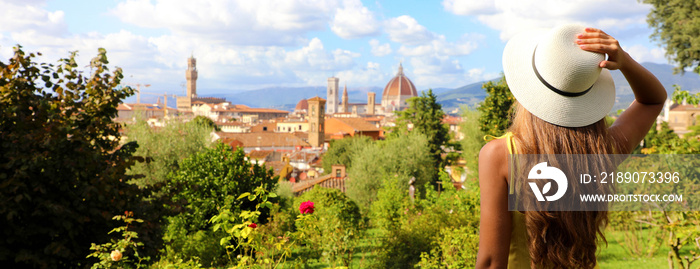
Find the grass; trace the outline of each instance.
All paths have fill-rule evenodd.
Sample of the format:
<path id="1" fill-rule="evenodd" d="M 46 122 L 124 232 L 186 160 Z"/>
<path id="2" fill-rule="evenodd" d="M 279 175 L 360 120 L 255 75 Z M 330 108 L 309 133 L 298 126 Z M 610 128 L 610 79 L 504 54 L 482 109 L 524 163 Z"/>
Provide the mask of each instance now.
<path id="1" fill-rule="evenodd" d="M 649 269 L 668 268 L 668 264 L 667 255 L 670 249 L 667 245 L 662 245 L 656 253 L 651 257 L 635 257 L 630 254 L 620 245 L 624 237 L 624 231 L 614 231 L 609 228 L 606 232 L 606 237 L 608 241 L 607 247 L 603 244 L 599 246 L 598 261 L 600 269 L 611 268 L 624 268 Z M 361 240 L 353 255 L 353 258 L 349 268 L 371 268 L 374 260 L 377 254 L 379 229 L 369 229 Z M 327 264 L 317 261 L 311 261 L 300 268 L 310 268 L 315 269 L 328 268 Z M 288 267 L 284 265 L 284 268 L 296 268 L 293 265 Z"/>
<path id="2" fill-rule="evenodd" d="M 359 244 L 355 247 L 351 262 L 350 263 L 349 268 L 371 268 L 377 266 L 373 266 L 373 262 L 376 258 L 379 245 L 379 238 L 380 230 L 377 228 L 371 228 L 358 240 L 360 240 Z M 297 248 L 291 258 L 287 259 L 287 262 L 282 265 L 281 268 L 294 268 L 317 269 L 321 269 L 330 268 L 330 265 L 315 259 L 304 261 L 298 260 L 301 253 L 296 252 Z"/>
<path id="3" fill-rule="evenodd" d="M 623 268 L 648 269 L 668 268 L 667 252 L 671 249 L 665 245 L 665 240 L 655 254 L 651 257 L 635 257 L 630 254 L 620 245 L 624 237 L 624 231 L 614 231 L 609 228 L 606 232 L 606 238 L 608 242 L 607 248 L 604 243 L 599 246 L 599 252 L 597 256 L 600 269 L 609 268 Z"/>

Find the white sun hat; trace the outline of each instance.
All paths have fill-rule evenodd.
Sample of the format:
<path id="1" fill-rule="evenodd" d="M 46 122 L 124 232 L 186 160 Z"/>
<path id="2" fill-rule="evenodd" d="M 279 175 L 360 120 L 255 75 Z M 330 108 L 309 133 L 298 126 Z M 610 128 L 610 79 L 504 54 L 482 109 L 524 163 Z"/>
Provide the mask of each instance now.
<path id="1" fill-rule="evenodd" d="M 592 124 L 605 117 L 612 109 L 615 99 L 615 87 L 610 71 L 599 67 L 599 63 L 605 59 L 606 55 L 582 50 L 576 42 L 577 35 L 585 32 L 585 27 L 578 25 L 565 25 L 548 31 L 531 31 L 518 34 L 507 43 L 503 55 L 503 65 L 506 81 L 513 95 L 524 108 L 537 117 L 552 124 L 567 127 L 580 127 Z"/>

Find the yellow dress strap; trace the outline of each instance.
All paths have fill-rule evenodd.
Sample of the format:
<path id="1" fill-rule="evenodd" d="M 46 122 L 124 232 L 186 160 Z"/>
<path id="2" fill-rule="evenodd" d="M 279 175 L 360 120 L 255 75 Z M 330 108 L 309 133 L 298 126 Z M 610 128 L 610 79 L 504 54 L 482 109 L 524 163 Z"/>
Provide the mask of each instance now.
<path id="1" fill-rule="evenodd" d="M 513 141 L 513 133 L 511 132 L 506 132 L 506 133 L 500 136 L 496 137 L 492 135 L 485 135 L 483 139 L 488 142 L 489 141 L 497 139 L 505 138 L 506 140 L 507 147 L 509 155 L 510 154 L 514 154 L 516 151 L 517 153 L 515 145 Z"/>

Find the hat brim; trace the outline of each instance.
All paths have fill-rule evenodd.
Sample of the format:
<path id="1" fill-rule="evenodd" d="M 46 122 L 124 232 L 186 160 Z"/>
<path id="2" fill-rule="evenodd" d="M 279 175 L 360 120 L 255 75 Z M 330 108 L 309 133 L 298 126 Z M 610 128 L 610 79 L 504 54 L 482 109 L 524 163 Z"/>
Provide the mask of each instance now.
<path id="1" fill-rule="evenodd" d="M 507 84 L 514 96 L 524 108 L 537 117 L 552 124 L 568 127 L 581 127 L 595 123 L 610 113 L 615 101 L 615 86 L 609 70 L 603 68 L 597 80 L 586 94 L 574 97 L 563 96 L 551 90 L 540 82 L 532 67 L 532 61 L 533 53 L 541 36 L 547 33 L 546 31 L 536 31 L 538 32 L 522 33 L 512 38 L 505 47 L 503 55 L 503 66 Z"/>

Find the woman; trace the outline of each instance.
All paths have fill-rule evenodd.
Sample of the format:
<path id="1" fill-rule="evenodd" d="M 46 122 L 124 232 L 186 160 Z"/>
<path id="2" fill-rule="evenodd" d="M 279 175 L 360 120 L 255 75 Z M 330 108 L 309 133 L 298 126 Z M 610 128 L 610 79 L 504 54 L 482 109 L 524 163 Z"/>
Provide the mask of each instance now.
<path id="1" fill-rule="evenodd" d="M 509 181 L 508 154 L 628 154 L 638 145 L 651 127 L 662 108 L 666 97 L 665 89 L 653 75 L 623 51 L 617 40 L 600 30 L 573 25 L 566 25 L 547 32 L 524 33 L 512 38 L 504 49 L 503 64 L 507 83 L 517 101 L 513 123 L 508 134 L 501 138 L 490 141 L 482 148 L 479 158 L 479 178 L 481 190 L 481 216 L 479 249 L 476 268 L 595 268 L 597 243 L 605 240 L 603 230 L 608 221 L 607 212 L 582 212 L 508 211 L 508 185 Z M 635 95 L 635 100 L 609 128 L 604 118 L 614 105 L 615 88 L 608 70 L 620 70 L 628 81 Z"/>

